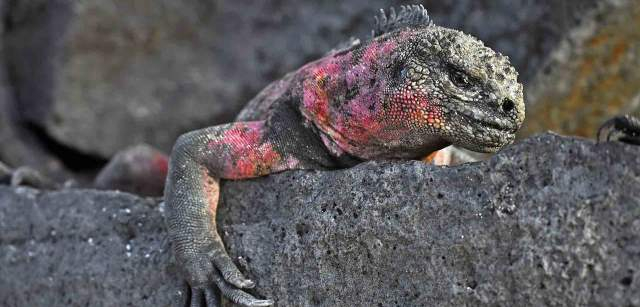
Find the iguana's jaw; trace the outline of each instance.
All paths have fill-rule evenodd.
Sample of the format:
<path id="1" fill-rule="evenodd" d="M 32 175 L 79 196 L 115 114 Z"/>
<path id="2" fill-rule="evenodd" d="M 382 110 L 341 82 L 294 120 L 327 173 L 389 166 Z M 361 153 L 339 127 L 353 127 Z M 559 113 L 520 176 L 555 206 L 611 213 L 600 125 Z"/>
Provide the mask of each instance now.
<path id="1" fill-rule="evenodd" d="M 455 128 L 453 130 L 458 132 L 453 136 L 447 137 L 453 144 L 474 151 L 490 153 L 498 151 L 501 148 L 513 142 L 515 138 L 515 134 L 519 128 L 522 122 L 516 118 L 497 114 L 491 114 L 478 108 L 468 107 L 463 107 L 453 111 L 452 113 L 455 120 L 450 120 Z"/>

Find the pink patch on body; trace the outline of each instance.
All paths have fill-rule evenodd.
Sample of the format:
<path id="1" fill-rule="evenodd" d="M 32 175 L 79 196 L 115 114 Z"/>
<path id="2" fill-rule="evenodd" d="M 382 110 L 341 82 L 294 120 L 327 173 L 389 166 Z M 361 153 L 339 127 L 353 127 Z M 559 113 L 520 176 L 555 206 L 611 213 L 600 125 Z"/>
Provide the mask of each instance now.
<path id="1" fill-rule="evenodd" d="M 391 55 L 397 46 L 397 44 L 393 41 L 386 41 L 381 43 L 379 42 L 373 42 L 368 45 L 364 52 L 363 57 L 363 63 L 370 66 L 375 65 L 379 65 L 381 58 Z"/>
<path id="2" fill-rule="evenodd" d="M 342 93 L 355 88 L 359 90 L 358 94 L 341 106 L 341 110 L 335 112 L 331 127 L 338 133 L 334 139 L 341 147 L 346 148 L 350 147 L 354 144 L 365 145 L 376 139 L 384 138 L 384 126 L 380 119 L 381 109 L 379 105 L 381 98 L 382 91 L 385 87 L 384 80 L 375 73 L 379 73 L 378 67 L 388 60 L 397 45 L 394 41 L 374 42 L 365 47 L 359 64 L 347 68 L 343 74 L 347 89 L 342 88 Z"/>
<path id="3" fill-rule="evenodd" d="M 317 72 L 321 72 L 325 76 L 337 76 L 338 74 L 341 70 L 342 69 L 340 63 L 334 58 L 332 58 L 327 61 L 327 63 L 317 68 Z"/>
<path id="4" fill-rule="evenodd" d="M 308 68 L 310 72 L 310 78 L 306 79 L 303 84 L 303 105 L 307 114 L 316 120 L 319 125 L 330 125 L 330 101 L 329 96 L 332 90 L 341 85 L 337 81 L 341 79 L 342 73 L 347 64 L 351 58 L 351 54 L 346 54 L 340 57 L 332 57 L 321 61 Z"/>
<path id="5" fill-rule="evenodd" d="M 232 163 L 227 164 L 228 168 L 229 178 L 234 179 L 253 177 L 268 174 L 274 164 L 280 161 L 281 157 L 280 154 L 275 151 L 270 143 L 265 143 L 256 148 L 251 147 L 240 149 L 237 153 L 240 156 L 236 156 L 235 165 Z"/>
<path id="6" fill-rule="evenodd" d="M 353 151 L 381 140 L 392 140 L 397 137 L 397 131 L 388 128 L 389 122 L 383 120 L 385 115 L 381 106 L 383 91 L 386 87 L 385 80 L 380 75 L 380 67 L 391 61 L 391 56 L 399 44 L 394 41 L 374 41 L 363 48 L 359 63 L 355 66 L 352 60 L 352 53 L 344 56 L 350 61 L 340 61 L 339 57 L 322 60 L 316 65 L 308 68 L 310 77 L 303 83 L 303 110 L 307 116 L 329 136 L 335 144 L 326 144 L 330 149 L 336 145 L 342 150 Z M 357 90 L 356 96 L 343 103 L 332 106 L 331 97 L 347 96 L 348 91 Z M 332 150 L 339 154 L 340 150 Z"/>
<path id="7" fill-rule="evenodd" d="M 378 54 L 379 48 L 378 49 L 379 43 L 375 42 L 372 42 L 372 43 L 368 45 L 366 49 L 364 51 L 362 58 L 362 62 L 367 65 L 369 66 L 376 63 L 377 61 Z"/>
<path id="8" fill-rule="evenodd" d="M 315 118 L 319 123 L 324 124 L 328 123 L 329 107 L 329 101 L 328 96 L 326 92 L 318 83 L 318 79 L 313 80 L 306 80 L 303 85 L 303 104 L 305 108 L 311 116 Z"/>
<path id="9" fill-rule="evenodd" d="M 208 147 L 216 151 L 220 150 L 227 155 L 225 160 L 223 177 L 229 179 L 238 179 L 254 177 L 268 174 L 282 159 L 281 155 L 275 150 L 273 145 L 268 141 L 262 140 L 262 136 L 264 132 L 264 126 L 263 122 L 245 122 L 234 124 L 232 127 L 224 132 L 221 138 L 210 141 Z M 224 149 L 220 148 L 222 146 L 226 147 Z"/>
<path id="10" fill-rule="evenodd" d="M 383 62 L 388 59 L 397 46 L 396 42 L 390 41 L 384 42 L 373 42 L 364 49 L 361 63 L 351 68 L 346 74 L 346 79 L 348 87 L 357 86 L 361 89 L 357 97 L 353 98 L 345 107 L 349 115 L 347 118 L 343 118 L 337 128 L 343 135 L 348 136 L 350 140 L 354 141 L 361 144 L 366 144 L 375 139 L 386 138 L 383 134 L 384 127 L 379 113 L 381 109 L 379 105 L 382 91 L 385 87 L 384 80 L 374 73 L 378 71 L 377 68 Z M 377 80 L 372 85 L 370 80 Z"/>
<path id="11" fill-rule="evenodd" d="M 342 124 L 339 128 L 344 135 L 348 135 L 351 140 L 360 143 L 368 143 L 372 138 L 376 138 L 383 127 L 376 112 L 376 103 L 379 99 L 377 93 L 370 92 L 359 96 L 350 101 L 346 107 L 350 116 L 342 120 L 343 126 Z"/>
<path id="12" fill-rule="evenodd" d="M 398 44 L 394 41 L 386 41 L 381 47 L 381 54 L 384 55 L 389 55 L 396 49 L 397 45 Z"/>

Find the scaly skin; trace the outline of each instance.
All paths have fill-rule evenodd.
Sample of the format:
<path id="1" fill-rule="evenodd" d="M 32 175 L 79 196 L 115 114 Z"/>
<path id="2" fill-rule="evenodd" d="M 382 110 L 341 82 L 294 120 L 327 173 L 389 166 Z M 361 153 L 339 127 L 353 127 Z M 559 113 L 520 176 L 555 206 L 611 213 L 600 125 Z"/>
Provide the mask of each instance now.
<path id="1" fill-rule="evenodd" d="M 381 15 L 372 39 L 343 50 L 334 52 L 291 73 L 268 87 L 248 104 L 235 123 L 212 127 L 188 133 L 179 138 L 172 152 L 165 194 L 168 211 L 168 225 L 177 260 L 191 288 L 189 301 L 192 306 L 216 306 L 218 299 L 216 288 L 227 298 L 237 303 L 252 306 L 269 306 L 273 301 L 257 299 L 241 289 L 253 287 L 254 283 L 243 276 L 227 254 L 216 229 L 216 212 L 219 196 L 219 180 L 252 178 L 291 169 L 332 169 L 348 167 L 365 160 L 378 159 L 418 159 L 451 144 L 477 151 L 493 152 L 512 142 L 524 118 L 522 86 L 517 80 L 517 73 L 505 57 L 484 46 L 480 41 L 461 32 L 433 25 L 421 5 L 404 8 L 399 14 Z"/>

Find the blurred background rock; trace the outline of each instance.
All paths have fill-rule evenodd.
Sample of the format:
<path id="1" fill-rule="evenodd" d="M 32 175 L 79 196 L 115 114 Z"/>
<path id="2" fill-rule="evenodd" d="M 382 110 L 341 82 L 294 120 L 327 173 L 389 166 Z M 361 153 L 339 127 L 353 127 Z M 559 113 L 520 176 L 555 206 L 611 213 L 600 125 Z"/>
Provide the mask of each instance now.
<path id="1" fill-rule="evenodd" d="M 552 130 L 565 134 L 591 137 L 604 120 L 620 113 L 640 114 L 640 1 L 614 1 L 586 14 L 581 26 L 572 29 L 551 55 L 545 66 L 527 86 L 526 97 L 529 105 L 528 119 L 520 133 L 524 136 L 544 130 Z"/>
<path id="2" fill-rule="evenodd" d="M 640 0 L 567 0 L 551 1 L 501 0 L 463 0 L 397 1 L 385 0 L 315 1 L 276 0 L 262 1 L 238 0 L 0 0 L 2 21 L 0 94 L 0 159 L 13 166 L 29 165 L 58 178 L 78 177 L 90 180 L 118 150 L 140 143 L 147 143 L 167 153 L 177 136 L 186 131 L 230 121 L 248 100 L 271 81 L 328 51 L 351 36 L 365 38 L 369 35 L 374 15 L 378 9 L 405 4 L 423 3 L 437 24 L 459 29 L 478 37 L 491 47 L 509 56 L 519 71 L 526 88 L 529 112 L 524 136 L 552 128 L 558 132 L 592 136 L 596 126 L 611 114 L 638 108 L 639 52 L 638 37 Z"/>

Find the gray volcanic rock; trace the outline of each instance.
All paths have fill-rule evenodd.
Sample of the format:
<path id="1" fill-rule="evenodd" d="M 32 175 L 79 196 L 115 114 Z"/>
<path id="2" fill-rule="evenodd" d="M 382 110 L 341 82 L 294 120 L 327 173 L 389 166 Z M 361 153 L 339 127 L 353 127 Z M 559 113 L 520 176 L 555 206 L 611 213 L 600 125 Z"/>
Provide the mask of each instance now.
<path id="1" fill-rule="evenodd" d="M 175 290 L 180 281 L 170 274 L 168 248 L 161 210 L 156 201 L 144 199 L 124 193 L 81 190 L 71 190 L 47 193 L 25 188 L 12 189 L 0 186 L 0 306 L 170 306 L 171 295 L 178 294 Z"/>
<path id="2" fill-rule="evenodd" d="M 221 217 L 228 248 L 248 261 L 250 277 L 256 278 L 261 293 L 284 306 L 377 306 L 448 306 L 585 305 L 637 306 L 640 302 L 640 148 L 612 143 L 596 145 L 592 142 L 547 134 L 527 140 L 503 151 L 488 161 L 449 168 L 427 166 L 420 163 L 367 163 L 349 170 L 332 172 L 291 173 L 243 183 L 227 183 Z"/>
<path id="3" fill-rule="evenodd" d="M 591 141 L 544 134 L 507 148 L 487 161 L 452 167 L 438 167 L 417 162 L 370 162 L 345 170 L 321 172 L 289 172 L 252 180 L 225 183 L 219 217 L 220 229 L 231 255 L 244 258 L 242 267 L 257 283 L 256 294 L 274 299 L 279 306 L 437 306 L 587 305 L 636 306 L 640 304 L 640 148 L 618 143 L 595 144 Z M 167 307 L 178 283 L 173 268 L 169 269 L 161 205 L 126 194 L 77 190 L 44 193 L 24 188 L 0 188 L 0 306 L 82 306 L 91 301 L 93 306 L 153 305 Z"/>
<path id="4" fill-rule="evenodd" d="M 307 62 L 319 57 L 350 37 L 368 38 L 377 9 L 417 2 L 383 0 L 319 1 L 103 0 L 32 0 L 8 2 L 6 40 L 10 75 L 21 117 L 43 128 L 43 132 L 57 142 L 81 152 L 107 158 L 121 149 L 139 143 L 147 143 L 167 152 L 179 134 L 202 127 L 230 121 L 245 103 L 268 83 Z M 577 18 L 597 0 L 534 1 L 522 0 L 441 1 L 422 1 L 438 24 L 456 28 L 477 36 L 490 46 L 510 56 L 526 81 Z"/>

